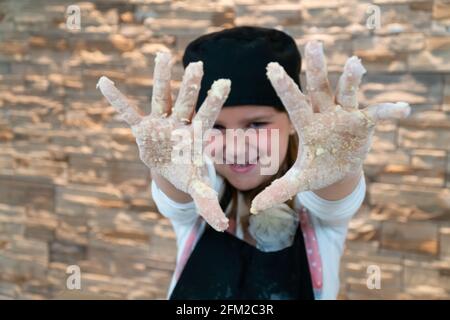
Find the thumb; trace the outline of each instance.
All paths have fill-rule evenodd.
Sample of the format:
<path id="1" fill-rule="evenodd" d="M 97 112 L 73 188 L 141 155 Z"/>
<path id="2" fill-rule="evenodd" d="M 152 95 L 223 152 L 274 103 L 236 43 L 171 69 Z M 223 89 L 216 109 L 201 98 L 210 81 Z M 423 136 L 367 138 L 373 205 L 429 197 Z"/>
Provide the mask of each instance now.
<path id="1" fill-rule="evenodd" d="M 382 103 L 370 106 L 362 110 L 375 122 L 380 120 L 391 119 L 399 119 L 406 118 L 411 113 L 411 108 L 408 103 L 404 102 L 397 102 L 395 103 Z"/>
<path id="2" fill-rule="evenodd" d="M 250 213 L 255 214 L 269 208 L 277 204 L 282 203 L 290 199 L 299 192 L 301 186 L 301 182 L 297 175 L 298 169 L 291 168 L 284 176 L 280 178 L 275 180 L 267 187 L 253 199 L 251 206 Z"/>
<path id="3" fill-rule="evenodd" d="M 220 231 L 225 231 L 228 227 L 228 220 L 222 210 L 218 201 L 217 192 L 204 182 L 199 180 L 194 180 L 189 187 L 190 194 L 194 201 L 199 212 L 199 215 L 203 217 L 207 223 L 211 225 L 215 230 Z"/>
<path id="4" fill-rule="evenodd" d="M 103 76 L 98 80 L 97 86 L 108 101 L 115 109 L 121 116 L 124 121 L 125 121 L 131 126 L 138 124 L 143 118 L 139 109 L 133 106 L 120 91 L 116 88 L 114 84 L 111 80 L 104 76 Z"/>

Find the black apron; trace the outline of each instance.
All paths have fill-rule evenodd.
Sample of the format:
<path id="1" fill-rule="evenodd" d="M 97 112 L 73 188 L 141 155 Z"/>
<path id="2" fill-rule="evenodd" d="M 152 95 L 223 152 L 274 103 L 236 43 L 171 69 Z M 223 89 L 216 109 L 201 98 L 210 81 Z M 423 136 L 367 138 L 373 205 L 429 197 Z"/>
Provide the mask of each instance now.
<path id="1" fill-rule="evenodd" d="M 236 300 L 240 299 L 269 300 L 314 300 L 314 295 L 305 246 L 301 228 L 300 222 L 293 243 L 290 247 L 274 252 L 264 252 L 227 232 L 217 232 L 207 224 L 201 236 L 187 261 L 181 274 L 170 296 L 170 300 L 190 300 L 229 299 Z"/>

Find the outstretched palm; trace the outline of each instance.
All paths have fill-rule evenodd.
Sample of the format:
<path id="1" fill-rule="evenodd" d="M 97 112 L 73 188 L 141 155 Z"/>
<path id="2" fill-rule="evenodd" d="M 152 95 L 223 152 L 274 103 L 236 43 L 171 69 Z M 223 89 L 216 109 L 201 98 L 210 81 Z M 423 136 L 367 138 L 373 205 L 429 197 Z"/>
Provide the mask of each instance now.
<path id="1" fill-rule="evenodd" d="M 212 226 L 217 230 L 223 231 L 228 227 L 228 221 L 220 207 L 217 196 L 217 192 L 212 188 L 211 183 L 207 178 L 204 161 L 191 161 L 190 154 L 188 161 L 178 161 L 172 157 L 175 146 L 183 148 L 174 136 L 175 130 L 182 129 L 187 134 L 181 142 L 188 145 L 185 150 L 192 150 L 194 141 L 192 124 L 187 124 L 190 122 L 197 99 L 203 74 L 203 62 L 190 63 L 186 69 L 178 97 L 172 109 L 170 91 L 171 59 L 170 53 L 158 53 L 155 60 L 154 78 L 151 113 L 147 115 L 142 115 L 139 110 L 130 104 L 127 100 L 115 87 L 112 81 L 105 77 L 100 78 L 98 86 L 103 94 L 114 108 L 120 113 L 123 119 L 130 125 L 138 146 L 141 160 L 148 166 L 164 177 L 178 189 L 191 195 L 201 216 Z M 201 124 L 203 130 L 211 129 L 229 93 L 231 82 L 223 78 L 214 82 L 208 95 L 192 121 Z"/>
<path id="2" fill-rule="evenodd" d="M 299 136 L 300 143 L 297 160 L 284 176 L 276 180 L 253 199 L 251 212 L 256 213 L 289 199 L 299 192 L 309 190 L 316 190 L 330 185 L 342 179 L 349 173 L 360 169 L 365 158 L 370 149 L 374 129 L 377 121 L 383 119 L 391 119 L 407 117 L 411 109 L 407 103 L 387 103 L 376 105 L 363 109 L 358 109 L 357 94 L 358 88 L 365 70 L 360 61 L 357 57 L 352 57 L 347 60 L 334 97 L 331 92 L 327 77 L 327 70 L 322 45 L 318 42 L 308 42 L 305 49 L 306 63 L 306 74 L 308 98 L 301 92 L 295 83 L 278 63 L 269 63 L 267 67 L 267 74 L 274 88 L 288 111 L 292 122 Z"/>

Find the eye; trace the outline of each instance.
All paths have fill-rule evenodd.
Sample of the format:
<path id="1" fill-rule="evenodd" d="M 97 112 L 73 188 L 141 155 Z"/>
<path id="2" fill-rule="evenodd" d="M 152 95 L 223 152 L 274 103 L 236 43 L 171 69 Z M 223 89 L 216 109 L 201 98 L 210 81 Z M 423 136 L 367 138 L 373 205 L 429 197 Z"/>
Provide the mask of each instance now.
<path id="1" fill-rule="evenodd" d="M 215 124 L 214 123 L 213 128 L 219 130 L 224 130 L 225 128 L 225 127 L 219 124 Z"/>
<path id="2" fill-rule="evenodd" d="M 249 125 L 250 128 L 261 128 L 266 126 L 270 123 L 268 122 L 261 121 L 259 122 L 251 122 Z"/>

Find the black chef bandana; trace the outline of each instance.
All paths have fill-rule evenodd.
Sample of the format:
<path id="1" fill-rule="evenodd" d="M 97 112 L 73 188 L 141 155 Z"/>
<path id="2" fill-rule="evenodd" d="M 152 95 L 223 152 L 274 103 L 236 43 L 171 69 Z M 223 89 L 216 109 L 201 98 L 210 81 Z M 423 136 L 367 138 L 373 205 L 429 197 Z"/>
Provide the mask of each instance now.
<path id="1" fill-rule="evenodd" d="M 183 61 L 184 69 L 190 62 L 203 61 L 204 74 L 196 107 L 197 112 L 208 91 L 215 80 L 222 78 L 231 79 L 231 90 L 224 106 L 255 105 L 271 106 L 282 111 L 286 111 L 266 75 L 266 67 L 269 62 L 278 62 L 286 71 L 289 76 L 300 86 L 299 76 L 301 68 L 301 56 L 293 38 L 279 30 L 257 27 L 244 26 L 224 30 L 204 35 L 196 39 L 189 44 L 184 52 Z"/>

